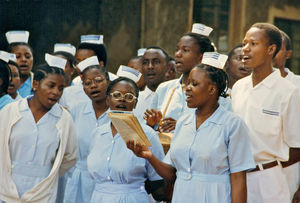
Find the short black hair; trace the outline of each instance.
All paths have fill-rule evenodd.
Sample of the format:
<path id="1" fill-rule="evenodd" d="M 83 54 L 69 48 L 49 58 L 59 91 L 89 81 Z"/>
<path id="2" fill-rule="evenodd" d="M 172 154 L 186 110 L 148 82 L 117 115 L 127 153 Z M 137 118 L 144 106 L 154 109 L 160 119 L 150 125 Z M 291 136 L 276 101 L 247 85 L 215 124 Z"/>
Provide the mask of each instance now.
<path id="1" fill-rule="evenodd" d="M 3 92 L 5 94 L 7 94 L 7 90 L 10 83 L 10 80 L 12 77 L 11 71 L 9 67 L 8 63 L 7 63 L 4 61 L 0 59 L 0 77 L 2 81 L 2 85 L 0 87 L 0 97 L 3 96 Z"/>
<path id="2" fill-rule="evenodd" d="M 183 35 L 185 36 L 189 36 L 196 40 L 196 42 L 198 45 L 200 49 L 199 50 L 202 55 L 205 52 L 214 52 L 215 50 L 210 39 L 206 36 L 195 33 L 190 32 Z"/>
<path id="3" fill-rule="evenodd" d="M 61 55 L 67 59 L 67 60 L 70 64 L 71 68 L 75 68 L 76 64 L 76 60 L 74 56 L 71 54 L 67 52 L 61 51 L 56 51 L 58 52 L 54 52 L 53 55 L 58 56 L 56 55 Z"/>
<path id="4" fill-rule="evenodd" d="M 31 51 L 31 52 L 33 56 L 33 49 L 28 43 L 22 42 L 16 42 L 9 44 L 7 51 L 10 53 L 12 52 L 13 47 L 21 45 L 27 46 Z"/>
<path id="5" fill-rule="evenodd" d="M 284 41 L 286 50 L 292 50 L 291 39 L 290 38 L 284 31 L 280 30 L 280 32 L 282 36 L 282 40 Z"/>
<path id="6" fill-rule="evenodd" d="M 57 67 L 51 66 L 50 66 L 47 64 L 43 64 L 38 66 L 37 67 L 34 72 L 34 76 L 33 80 L 38 81 L 40 81 L 47 77 L 48 74 L 52 74 L 63 75 L 61 76 L 65 77 L 65 73 L 63 69 Z"/>
<path id="7" fill-rule="evenodd" d="M 228 57 L 227 61 L 230 61 L 232 56 L 233 56 L 234 53 L 237 48 L 241 48 L 244 46 L 240 43 L 238 44 L 232 48 L 230 52 L 228 53 Z"/>
<path id="8" fill-rule="evenodd" d="M 282 37 L 280 31 L 276 26 L 269 23 L 256 23 L 251 26 L 252 27 L 264 30 L 266 34 L 269 39 L 269 43 L 270 45 L 274 44 L 276 45 L 276 49 L 273 55 L 273 59 L 274 58 L 281 48 L 282 41 Z"/>
<path id="9" fill-rule="evenodd" d="M 195 66 L 196 69 L 200 69 L 205 70 L 211 80 L 212 81 L 216 83 L 218 91 L 218 97 L 221 96 L 226 98 L 227 97 L 226 90 L 227 92 L 228 82 L 228 77 L 224 70 L 219 68 L 214 67 L 209 65 L 203 64 L 199 64 Z"/>
<path id="10" fill-rule="evenodd" d="M 167 64 L 170 60 L 170 58 L 167 52 L 162 48 L 158 46 L 149 46 L 151 47 L 147 47 L 146 50 L 146 51 L 150 49 L 156 49 L 161 50 L 165 57 Z"/>
<path id="11" fill-rule="evenodd" d="M 139 89 L 134 81 L 128 78 L 124 77 L 118 77 L 118 78 L 114 80 L 111 82 L 110 83 L 107 88 L 106 93 L 107 96 L 109 96 L 113 87 L 118 83 L 122 81 L 125 81 L 131 84 L 134 88 L 134 92 L 136 97 L 138 98 L 139 94 Z"/>
<path id="12" fill-rule="evenodd" d="M 94 51 L 96 56 L 97 56 L 99 62 L 102 61 L 103 61 L 105 67 L 107 63 L 107 55 L 106 48 L 104 44 L 98 44 L 84 43 L 80 43 L 77 48 L 77 50 L 84 49 L 86 49 Z"/>
<path id="13" fill-rule="evenodd" d="M 108 72 L 106 71 L 108 70 L 104 69 L 106 68 L 99 65 L 91 65 L 93 66 L 89 66 L 82 71 L 82 77 L 84 77 L 84 75 L 88 70 L 95 69 L 99 70 L 105 77 L 106 81 L 110 81 Z"/>

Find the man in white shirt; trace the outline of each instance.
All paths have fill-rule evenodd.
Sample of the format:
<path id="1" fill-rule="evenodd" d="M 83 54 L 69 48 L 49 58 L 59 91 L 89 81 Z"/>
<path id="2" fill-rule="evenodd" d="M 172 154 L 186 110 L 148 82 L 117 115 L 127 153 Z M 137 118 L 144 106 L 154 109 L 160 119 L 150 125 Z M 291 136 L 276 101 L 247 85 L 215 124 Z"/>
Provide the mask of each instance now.
<path id="1" fill-rule="evenodd" d="M 255 23 L 247 32 L 243 41 L 243 62 L 246 68 L 252 69 L 252 74 L 236 82 L 232 90 L 232 104 L 234 112 L 244 119 L 250 131 L 252 150 L 257 167 L 251 171 L 247 173 L 247 182 L 248 198 L 247 202 L 252 203 L 277 203 L 290 202 L 290 196 L 287 181 L 281 165 L 287 166 L 299 161 L 300 157 L 300 138 L 299 134 L 300 130 L 300 110 L 299 106 L 300 96 L 300 90 L 287 80 L 283 78 L 273 69 L 272 64 L 273 59 L 280 49 L 281 45 L 281 35 L 279 29 L 273 25 L 266 23 Z"/>
<path id="2" fill-rule="evenodd" d="M 300 88 L 300 76 L 296 75 L 287 68 L 286 67 L 286 61 L 292 57 L 291 41 L 289 37 L 285 32 L 281 31 L 280 30 L 282 37 L 282 43 L 280 51 L 277 54 L 273 61 L 273 65 L 274 67 L 279 69 L 281 76 L 285 78 L 291 82 L 297 87 Z M 300 200 L 300 189 L 299 185 L 300 177 L 299 175 L 300 171 L 299 162 L 297 163 L 292 165 L 288 167 L 284 168 L 284 172 L 286 175 L 289 186 L 289 187 L 291 198 L 298 199 L 299 202 Z M 298 192 L 295 194 L 297 190 L 298 188 Z"/>
<path id="3" fill-rule="evenodd" d="M 139 99 L 138 97 L 138 102 L 134 111 L 136 115 L 141 116 L 143 116 L 146 109 L 150 109 L 151 106 L 154 93 L 159 84 L 160 84 L 165 81 L 165 75 L 169 68 L 170 68 L 169 57 L 168 55 L 162 48 L 153 46 L 148 48 L 147 49 L 142 58 L 142 73 L 146 82 L 146 86 L 144 91 L 140 92 Z"/>

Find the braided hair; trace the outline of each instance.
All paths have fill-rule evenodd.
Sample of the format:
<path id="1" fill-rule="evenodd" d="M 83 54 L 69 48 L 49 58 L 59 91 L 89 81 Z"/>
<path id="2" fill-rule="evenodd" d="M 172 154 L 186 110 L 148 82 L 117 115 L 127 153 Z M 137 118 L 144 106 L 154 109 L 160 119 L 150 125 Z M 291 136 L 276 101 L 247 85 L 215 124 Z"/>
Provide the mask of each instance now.
<path id="1" fill-rule="evenodd" d="M 34 76 L 33 80 L 38 81 L 40 81 L 47 77 L 48 74 L 53 74 L 62 75 L 65 79 L 65 73 L 63 69 L 56 67 L 50 66 L 47 64 L 43 64 L 39 66 L 35 69 Z"/>
<path id="2" fill-rule="evenodd" d="M 193 38 L 197 43 L 200 48 L 200 53 L 209 52 L 214 52 L 215 50 L 210 39 L 206 36 L 195 33 L 190 32 L 188 33 L 187 33 L 183 36 L 188 36 Z"/>
<path id="3" fill-rule="evenodd" d="M 218 90 L 218 97 L 221 96 L 225 98 L 227 97 L 226 90 L 227 92 L 228 82 L 228 77 L 224 70 L 209 65 L 203 64 L 199 64 L 195 66 L 197 67 L 195 68 L 205 70 L 207 74 L 211 81 L 215 82 Z"/>
<path id="4" fill-rule="evenodd" d="M 0 79 L 2 80 L 2 84 L 0 86 L 0 97 L 4 95 L 5 94 L 7 94 L 7 90 L 12 78 L 12 74 L 10 69 L 8 63 L 7 63 L 4 61 L 0 59 Z"/>

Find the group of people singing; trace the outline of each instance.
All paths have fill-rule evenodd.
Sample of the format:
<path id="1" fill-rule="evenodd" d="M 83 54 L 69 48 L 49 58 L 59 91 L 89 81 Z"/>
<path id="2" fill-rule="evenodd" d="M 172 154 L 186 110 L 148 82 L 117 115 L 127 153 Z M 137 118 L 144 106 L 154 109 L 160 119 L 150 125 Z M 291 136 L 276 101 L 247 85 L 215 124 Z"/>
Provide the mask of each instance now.
<path id="1" fill-rule="evenodd" d="M 9 48 L 0 52 L 0 203 L 43 203 L 48 202 L 81 203 L 96 202 L 109 203 L 186 202 L 217 203 L 222 202 L 277 203 L 300 202 L 299 173 L 300 149 L 300 107 L 300 78 L 285 67 L 285 62 L 292 56 L 291 41 L 288 35 L 270 23 L 257 23 L 252 25 L 246 33 L 242 42 L 236 46 L 226 55 L 218 53 L 209 36 L 212 29 L 202 24 L 194 23 L 191 32 L 184 34 L 177 43 L 174 57 L 170 56 L 162 47 L 152 46 L 139 50 L 137 56 L 129 60 L 127 66 L 121 65 L 116 75 L 106 69 L 107 55 L 102 35 L 82 35 L 77 48 L 70 44 L 56 43 L 52 54 L 45 53 L 45 63 L 33 68 L 33 49 L 28 43 L 29 31 L 7 31 L 6 36 Z M 151 145 L 148 147 L 133 140 L 125 142 L 108 115 L 113 110 L 131 112 L 135 115 Z M 168 150 L 161 144 L 160 136 L 165 134 L 171 135 L 172 139 Z"/>

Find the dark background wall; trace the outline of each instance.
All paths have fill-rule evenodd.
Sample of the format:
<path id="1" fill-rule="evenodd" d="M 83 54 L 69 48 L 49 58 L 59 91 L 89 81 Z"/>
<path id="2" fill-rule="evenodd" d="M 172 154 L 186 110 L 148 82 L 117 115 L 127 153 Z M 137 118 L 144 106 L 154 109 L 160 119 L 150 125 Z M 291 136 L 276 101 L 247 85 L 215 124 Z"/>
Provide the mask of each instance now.
<path id="1" fill-rule="evenodd" d="M 12 30 L 27 30 L 30 32 L 29 43 L 34 49 L 34 56 L 35 64 L 39 64 L 44 62 L 44 56 L 45 52 L 52 53 L 54 43 L 70 43 L 77 46 L 80 41 L 80 35 L 87 34 L 103 34 L 108 54 L 108 62 L 107 66 L 108 70 L 115 72 L 121 64 L 126 65 L 129 59 L 136 55 L 136 51 L 141 47 L 145 47 L 154 45 L 163 46 L 172 56 L 177 42 L 181 35 L 188 30 L 190 26 L 188 22 L 190 4 L 191 0 L 181 1 L 177 0 L 175 4 L 173 0 L 66 0 L 0 0 L 0 49 L 6 49 L 7 45 L 5 37 L 5 32 Z"/>

